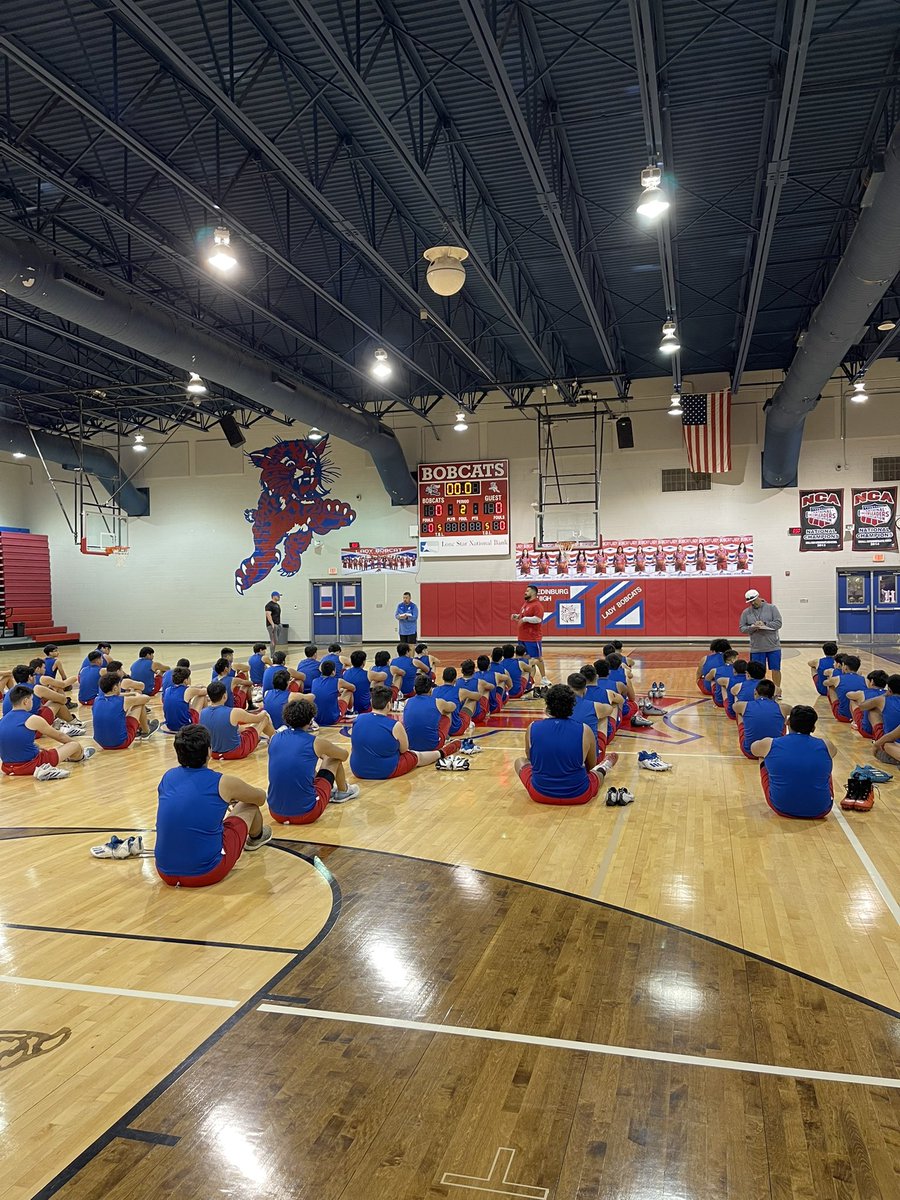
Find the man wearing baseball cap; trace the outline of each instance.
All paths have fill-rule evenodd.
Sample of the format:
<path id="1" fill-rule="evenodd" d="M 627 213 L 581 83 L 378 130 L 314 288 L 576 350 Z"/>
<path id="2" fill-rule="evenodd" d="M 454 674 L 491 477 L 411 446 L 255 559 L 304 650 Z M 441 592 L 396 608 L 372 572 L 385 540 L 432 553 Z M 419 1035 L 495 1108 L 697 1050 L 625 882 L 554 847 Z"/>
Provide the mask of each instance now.
<path id="1" fill-rule="evenodd" d="M 748 605 L 741 614 L 739 626 L 741 634 L 749 634 L 751 661 L 761 662 L 770 673 L 779 695 L 781 687 L 781 649 L 779 631 L 782 625 L 782 617 L 776 606 L 763 600 L 758 590 L 751 588 L 746 591 L 745 596 Z"/>
<path id="2" fill-rule="evenodd" d="M 271 647 L 273 652 L 282 639 L 281 610 L 281 593 L 273 590 L 270 601 L 265 606 L 266 625 Z"/>

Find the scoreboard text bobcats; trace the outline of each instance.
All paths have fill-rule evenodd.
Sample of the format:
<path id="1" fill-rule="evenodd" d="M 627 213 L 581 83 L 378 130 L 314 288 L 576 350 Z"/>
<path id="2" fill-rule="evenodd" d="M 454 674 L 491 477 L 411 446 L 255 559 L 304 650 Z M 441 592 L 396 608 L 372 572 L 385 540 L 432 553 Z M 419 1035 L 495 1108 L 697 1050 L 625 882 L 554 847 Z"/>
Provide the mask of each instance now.
<path id="1" fill-rule="evenodd" d="M 419 549 L 421 555 L 435 557 L 499 556 L 509 553 L 509 460 L 482 461 L 419 465 L 418 472 Z"/>

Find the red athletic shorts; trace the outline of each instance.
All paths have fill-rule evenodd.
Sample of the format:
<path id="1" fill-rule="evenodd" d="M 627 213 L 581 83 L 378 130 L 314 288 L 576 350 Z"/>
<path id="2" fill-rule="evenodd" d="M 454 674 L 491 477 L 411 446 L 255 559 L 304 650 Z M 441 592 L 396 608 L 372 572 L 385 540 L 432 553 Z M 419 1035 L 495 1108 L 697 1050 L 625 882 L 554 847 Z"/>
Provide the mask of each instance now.
<path id="1" fill-rule="evenodd" d="M 153 687 L 149 694 L 150 696 L 154 696 L 159 693 L 162 683 L 162 675 L 158 673 L 154 675 L 154 682 Z"/>
<path id="2" fill-rule="evenodd" d="M 836 720 L 842 723 L 851 723 L 851 719 L 840 714 L 838 707 L 838 701 L 835 699 L 831 701 L 831 706 L 833 715 Z"/>
<path id="3" fill-rule="evenodd" d="M 217 866 L 205 874 L 197 876 L 170 876 L 158 871 L 160 878 L 168 885 L 194 888 L 208 886 L 224 879 L 234 866 L 242 853 L 248 834 L 248 826 L 244 820 L 235 816 L 229 816 L 224 819 L 223 830 L 223 853 Z"/>
<path id="4" fill-rule="evenodd" d="M 126 738 L 120 745 L 112 747 L 102 747 L 106 750 L 123 750 L 129 748 L 135 739 L 140 729 L 140 724 L 137 718 L 130 715 L 126 715 L 125 720 L 127 733 Z"/>
<path id="5" fill-rule="evenodd" d="M 316 794 L 316 801 L 313 809 L 304 814 L 298 815 L 282 816 L 275 812 L 269 804 L 269 811 L 272 819 L 280 824 L 287 825 L 293 825 L 310 824 L 317 820 L 327 808 L 332 794 L 332 784 L 330 779 L 317 775 L 313 781 Z"/>
<path id="6" fill-rule="evenodd" d="M 883 725 L 880 723 L 872 725 L 873 732 L 869 732 L 864 729 L 862 725 L 863 710 L 858 708 L 852 711 L 852 723 L 862 737 L 868 740 L 875 740 L 879 738 L 883 735 Z M 874 713 L 869 717 L 871 725 Z"/>
<path id="7" fill-rule="evenodd" d="M 697 681 L 698 690 L 705 696 L 711 696 L 712 692 L 711 684 L 704 678 L 702 678 Z"/>
<path id="8" fill-rule="evenodd" d="M 55 717 L 53 711 L 46 705 L 42 705 L 37 715 L 41 717 L 51 725 L 54 723 Z"/>
<path id="9" fill-rule="evenodd" d="M 460 720 L 460 727 L 454 736 L 463 736 L 472 724 L 472 717 L 467 711 L 461 710 L 458 715 Z"/>
<path id="10" fill-rule="evenodd" d="M 397 765 L 392 773 L 388 778 L 397 778 L 408 773 L 417 767 L 418 763 L 418 757 L 416 753 L 412 751 L 401 752 Z"/>
<path id="11" fill-rule="evenodd" d="M 489 717 L 489 713 L 488 709 L 489 703 L 487 696 L 481 696 L 476 706 L 473 720 L 475 725 L 483 725 L 487 723 Z"/>
<path id="12" fill-rule="evenodd" d="M 239 760 L 247 757 L 255 750 L 259 743 L 259 732 L 255 726 L 242 726 L 238 728 L 240 741 L 238 747 L 225 753 L 212 752 L 212 758 L 218 760 Z"/>
<path id="13" fill-rule="evenodd" d="M 58 767 L 59 761 L 58 751 L 54 749 L 39 749 L 36 757 L 28 762 L 22 763 L 3 763 L 0 769 L 5 774 L 11 776 L 30 776 L 34 774 L 38 767 L 47 764 Z"/>
<path id="14" fill-rule="evenodd" d="M 531 784 L 532 772 L 532 766 L 526 763 L 519 772 L 519 776 L 530 796 L 537 803 L 559 806 L 571 806 L 584 804 L 590 801 L 598 794 L 600 786 L 600 776 L 595 772 L 588 772 L 588 789 L 579 796 L 562 798 L 546 796 L 536 790 Z"/>

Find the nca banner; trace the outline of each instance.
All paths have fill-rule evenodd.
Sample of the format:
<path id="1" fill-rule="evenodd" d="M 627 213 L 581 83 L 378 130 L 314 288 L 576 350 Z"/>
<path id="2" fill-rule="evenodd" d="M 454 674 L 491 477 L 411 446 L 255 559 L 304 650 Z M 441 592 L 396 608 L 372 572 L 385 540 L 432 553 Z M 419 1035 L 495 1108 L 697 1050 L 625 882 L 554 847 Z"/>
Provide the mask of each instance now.
<path id="1" fill-rule="evenodd" d="M 800 551 L 840 551 L 843 546 L 843 489 L 831 490 L 800 491 Z"/>
<path id="2" fill-rule="evenodd" d="M 851 495 L 853 531 L 852 550 L 861 552 L 878 551 L 896 551 L 898 547 L 896 525 L 897 503 L 897 487 L 872 487 L 853 489 Z"/>

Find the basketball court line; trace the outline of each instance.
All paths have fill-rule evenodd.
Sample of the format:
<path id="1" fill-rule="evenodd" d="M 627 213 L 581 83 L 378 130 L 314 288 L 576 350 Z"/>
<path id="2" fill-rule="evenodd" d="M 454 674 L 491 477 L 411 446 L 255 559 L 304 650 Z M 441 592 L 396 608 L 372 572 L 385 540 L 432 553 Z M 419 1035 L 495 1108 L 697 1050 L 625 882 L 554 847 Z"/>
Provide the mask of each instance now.
<path id="1" fill-rule="evenodd" d="M 838 823 L 863 866 L 893 917 L 896 923 L 900 926 L 900 906 L 887 884 L 841 810 L 837 803 L 832 810 Z"/>
<path id="2" fill-rule="evenodd" d="M 599 899 L 607 875 L 619 845 L 630 808 L 620 808 L 609 840 L 598 868 L 597 873 L 588 890 L 588 895 L 593 899 Z"/>
<path id="3" fill-rule="evenodd" d="M 661 1051 L 653 1051 L 632 1047 L 539 1036 L 473 1027 L 456 1026 L 397 1018 L 339 1012 L 265 1003 L 260 1003 L 255 1011 L 263 1013 L 289 1015 L 341 1023 L 370 1025 L 418 1032 L 503 1042 L 640 1060 L 797 1079 L 842 1083 L 900 1090 L 900 1078 L 877 1077 L 716 1058 Z"/>
<path id="4" fill-rule="evenodd" d="M 236 1009 L 242 1001 L 180 994 L 81 984 L 72 982 L 5 975 L 0 975 L 0 982 L 18 986 L 24 986 L 141 999 Z"/>

